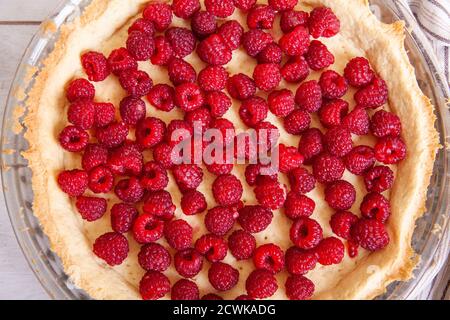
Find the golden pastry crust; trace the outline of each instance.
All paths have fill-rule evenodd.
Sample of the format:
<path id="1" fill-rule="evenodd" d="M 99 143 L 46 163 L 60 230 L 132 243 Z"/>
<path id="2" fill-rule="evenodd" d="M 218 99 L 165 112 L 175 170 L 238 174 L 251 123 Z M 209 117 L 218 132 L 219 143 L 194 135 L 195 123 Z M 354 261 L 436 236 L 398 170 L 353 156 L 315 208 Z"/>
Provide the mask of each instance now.
<path id="1" fill-rule="evenodd" d="M 416 220 L 425 212 L 426 188 L 429 184 L 436 152 L 439 147 L 438 134 L 434 128 L 435 118 L 430 100 L 424 96 L 419 87 L 404 47 L 404 26 L 401 21 L 390 25 L 381 23 L 370 11 L 366 0 L 306 0 L 301 3 L 312 6 L 323 5 L 331 7 L 341 21 L 341 37 L 347 40 L 370 60 L 373 67 L 387 83 L 390 92 L 388 105 L 400 118 L 404 125 L 403 138 L 408 148 L 407 158 L 398 166 L 395 183 L 390 194 L 392 214 L 387 227 L 392 240 L 389 246 L 381 251 L 363 256 L 331 287 L 316 294 L 314 299 L 371 299 L 384 292 L 392 281 L 409 279 L 418 260 L 411 246 L 411 240 Z M 64 167 L 65 159 L 56 137 L 66 120 L 62 109 L 65 104 L 63 88 L 55 88 L 51 85 L 67 83 L 80 70 L 79 55 L 82 51 L 95 46 L 111 36 L 141 10 L 147 0 L 124 1 L 118 0 L 93 0 L 78 20 L 63 27 L 54 50 L 44 62 L 45 66 L 38 76 L 27 103 L 29 111 L 25 121 L 27 129 L 26 138 L 30 143 L 30 148 L 24 155 L 29 161 L 29 165 L 33 172 L 32 185 L 34 193 L 34 212 L 41 222 L 44 231 L 49 237 L 53 250 L 60 256 L 67 273 L 75 284 L 95 299 L 140 299 L 135 279 L 122 270 L 107 266 L 92 254 L 91 243 L 86 235 L 81 222 L 71 201 L 57 186 L 56 176 Z M 97 31 L 85 43 L 74 48 L 67 48 L 90 30 Z M 67 60 L 72 63 L 69 69 L 66 64 Z M 55 124 L 49 129 L 48 123 Z M 62 73 L 61 65 L 66 68 Z"/>

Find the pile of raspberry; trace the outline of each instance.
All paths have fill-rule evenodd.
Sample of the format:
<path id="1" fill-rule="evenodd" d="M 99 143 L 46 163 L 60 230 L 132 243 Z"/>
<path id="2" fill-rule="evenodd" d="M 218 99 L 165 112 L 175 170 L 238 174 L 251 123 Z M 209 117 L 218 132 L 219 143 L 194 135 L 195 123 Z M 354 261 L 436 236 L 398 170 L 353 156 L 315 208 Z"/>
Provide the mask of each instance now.
<path id="1" fill-rule="evenodd" d="M 381 250 L 389 244 L 389 236 L 385 227 L 390 215 L 390 202 L 383 194 L 393 186 L 394 174 L 390 167 L 405 158 L 407 148 L 401 137 L 401 123 L 396 115 L 383 109 L 388 99 L 387 85 L 362 56 L 351 59 L 341 74 L 331 69 L 335 59 L 321 39 L 335 36 L 340 31 L 340 21 L 329 7 L 318 7 L 309 12 L 295 10 L 298 0 L 269 0 L 267 5 L 256 4 L 254 0 L 204 0 L 204 9 L 198 0 L 174 0 L 172 4 L 151 2 L 129 28 L 127 40 L 123 47 L 115 49 L 106 56 L 99 52 L 85 52 L 80 59 L 88 79 L 75 79 L 66 87 L 68 125 L 59 134 L 60 145 L 67 151 L 81 155 L 81 168 L 61 171 L 57 179 L 61 189 L 73 199 L 82 219 L 95 222 L 110 211 L 111 231 L 99 236 L 93 245 L 93 252 L 111 266 L 122 264 L 129 254 L 129 240 L 141 245 L 137 260 L 145 272 L 139 287 L 143 299 L 159 299 L 170 293 L 171 299 L 200 299 L 199 289 L 193 278 L 206 267 L 211 286 L 219 293 L 234 288 L 240 279 L 240 269 L 223 261 L 229 252 L 236 260 L 253 260 L 254 269 L 245 280 L 246 291 L 235 299 L 259 299 L 271 297 L 278 289 L 276 274 L 286 270 L 289 274 L 284 285 L 286 295 L 291 299 L 310 299 L 314 292 L 314 283 L 305 276 L 319 264 L 326 266 L 343 261 L 346 246 L 349 257 L 356 257 L 359 247 L 371 251 Z M 298 147 L 279 144 L 279 171 L 268 172 L 263 164 L 247 164 L 245 171 L 245 183 L 252 187 L 258 205 L 243 205 L 243 183 L 232 173 L 233 163 L 192 164 L 174 164 L 170 153 L 181 140 L 193 138 L 193 122 L 201 122 L 202 129 L 215 128 L 221 130 L 234 129 L 234 124 L 223 117 L 234 104 L 239 106 L 238 112 L 244 125 L 256 130 L 277 128 L 266 120 L 269 111 L 283 120 L 284 128 L 289 134 L 301 137 Z M 253 235 L 267 229 L 278 209 L 292 221 L 289 235 L 293 246 L 284 249 L 273 243 L 257 243 Z M 319 183 L 324 185 L 325 201 L 335 211 L 329 222 L 335 236 L 325 236 L 321 225 L 311 217 L 315 209 L 315 201 L 306 195 Z M 118 105 L 95 101 L 96 90 L 92 82 L 99 82 L 114 76 L 127 94 Z M 194 238 L 194 228 L 180 215 L 175 216 L 176 207 L 168 190 L 170 172 L 182 194 L 180 206 L 185 216 L 204 214 L 206 233 Z M 252 75 L 228 73 L 226 67 L 236 50 L 242 50 L 258 61 Z M 216 176 L 211 188 L 217 206 L 208 208 L 205 196 L 198 190 L 205 169 Z M 184 118 L 165 122 L 155 116 L 148 116 L 144 96 L 155 109 L 166 112 L 179 108 L 184 111 Z M 367 193 L 355 214 L 356 189 L 350 182 L 343 180 L 345 169 L 363 180 Z M 148 63 L 166 69 L 171 83 L 153 83 L 151 76 L 138 67 Z M 199 72 L 183 58 L 195 53 L 206 65 Z M 371 135 L 377 140 L 373 145 L 354 145 L 353 137 Z M 164 273 L 172 263 L 182 279 L 172 284 Z M 238 21 L 227 19 L 236 9 L 246 13 L 247 24 L 243 26 Z M 173 16 L 190 21 L 191 29 L 171 26 Z M 271 32 L 278 15 L 283 35 L 276 40 Z M 355 91 L 353 109 L 344 98 L 351 86 Z M 188 136 L 172 140 L 172 131 L 185 128 Z M 321 128 L 311 128 L 312 113 L 317 113 Z M 106 194 L 114 194 L 119 201 L 109 208 Z M 206 293 L 201 299 L 222 299 L 218 293 Z M 319 80 L 306 80 L 312 71 L 320 74 Z M 283 174 L 288 176 L 289 186 L 282 184 L 278 178 Z M 286 89 L 286 83 L 298 84 L 296 92 Z M 266 145 L 275 145 L 278 141 L 266 140 Z M 235 138 L 226 136 L 224 144 Z"/>

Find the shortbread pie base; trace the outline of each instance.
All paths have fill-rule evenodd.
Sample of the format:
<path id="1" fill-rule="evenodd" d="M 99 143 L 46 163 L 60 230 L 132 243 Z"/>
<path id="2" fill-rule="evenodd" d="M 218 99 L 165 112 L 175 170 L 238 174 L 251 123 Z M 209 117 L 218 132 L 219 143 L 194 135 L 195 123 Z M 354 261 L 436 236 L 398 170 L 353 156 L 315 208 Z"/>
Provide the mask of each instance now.
<path id="1" fill-rule="evenodd" d="M 96 50 L 108 55 L 112 49 L 124 46 L 127 27 L 141 12 L 148 0 L 93 0 L 78 20 L 62 27 L 60 36 L 53 51 L 45 61 L 45 66 L 38 76 L 28 101 L 29 113 L 26 119 L 26 137 L 31 145 L 25 155 L 33 172 L 34 210 L 51 242 L 52 250 L 58 254 L 70 279 L 94 299 L 140 299 L 138 284 L 144 272 L 137 262 L 138 246 L 129 233 L 130 255 L 120 266 L 110 267 L 92 253 L 92 244 L 98 236 L 111 230 L 109 212 L 100 220 L 91 223 L 82 220 L 71 199 L 57 187 L 56 177 L 61 170 L 80 167 L 80 156 L 64 151 L 57 141 L 58 134 L 67 123 L 66 114 L 68 103 L 65 97 L 65 84 L 75 77 L 86 77 L 80 62 L 80 55 L 87 50 Z M 321 39 L 335 55 L 336 63 L 331 67 L 341 74 L 347 62 L 355 56 L 367 56 L 375 71 L 388 83 L 390 103 L 383 108 L 395 112 L 401 119 L 403 126 L 403 137 L 408 149 L 406 159 L 393 168 L 396 172 L 395 184 L 389 193 L 384 194 L 391 199 L 392 214 L 386 226 L 392 241 L 384 250 L 373 253 L 361 249 L 357 258 L 349 259 L 347 252 L 342 263 L 331 266 L 319 265 L 306 275 L 316 284 L 314 299 L 371 299 L 382 293 L 392 281 L 409 279 L 418 260 L 410 244 L 416 221 L 425 211 L 426 194 L 438 145 L 438 135 L 434 127 L 435 118 L 430 100 L 421 92 L 404 48 L 404 25 L 402 21 L 389 25 L 381 23 L 370 11 L 366 0 L 305 0 L 297 7 L 309 11 L 316 6 L 324 5 L 331 7 L 341 21 L 341 32 L 331 39 Z M 291 245 L 288 235 L 290 223 L 281 210 L 276 210 L 272 223 L 267 230 L 256 235 L 258 244 L 273 242 L 286 249 Z M 126 94 L 120 86 L 116 77 L 112 76 L 96 85 L 96 101 L 112 102 L 117 106 Z M 308 195 L 316 201 L 316 208 L 312 217 L 321 223 L 325 236 L 333 235 L 329 226 L 329 218 L 333 212 L 324 201 L 323 186 L 319 185 Z M 217 293 L 228 300 L 245 293 L 245 280 L 253 268 L 252 261 L 236 261 L 229 252 L 225 261 L 240 270 L 239 284 L 229 292 Z M 204 214 L 188 217 L 181 212 L 180 205 L 181 194 L 170 175 L 169 190 L 177 207 L 176 217 L 186 219 L 194 228 L 194 240 L 206 232 L 203 222 Z M 233 60 L 225 67 L 231 75 L 241 72 L 251 76 L 256 62 L 240 49 L 233 53 Z M 166 69 L 151 65 L 148 61 L 140 63 L 140 68 L 148 72 L 155 84 L 169 82 Z M 351 211 L 359 215 L 359 204 L 366 191 L 362 179 L 346 172 L 344 178 L 356 186 L 358 197 Z M 281 132 L 280 142 L 297 147 L 299 138 L 286 133 L 280 120 L 270 114 L 267 120 L 277 125 Z M 199 286 L 201 295 L 215 291 L 206 279 L 209 263 L 205 261 L 202 272 L 193 279 Z M 244 165 L 236 166 L 233 171 L 241 180 L 245 190 L 242 199 L 247 204 L 255 203 L 254 194 L 243 177 Z M 175 109 L 168 113 L 158 111 L 147 102 L 147 116 L 158 116 L 165 121 L 182 117 L 182 112 Z M 205 194 L 210 208 L 215 205 L 210 186 L 215 177 L 204 170 L 204 180 L 199 190 Z M 233 107 L 224 115 L 240 130 L 246 129 L 237 113 L 239 102 L 233 101 Z M 284 284 L 287 274 L 283 272 L 277 275 L 279 288 L 272 299 L 286 299 Z M 199 71 L 204 66 L 195 53 L 186 58 Z M 166 273 L 173 285 L 180 277 L 172 266 Z M 354 136 L 355 144 L 375 144 L 371 138 Z M 238 10 L 228 19 L 237 19 L 246 27 L 244 14 Z M 350 90 L 345 99 L 354 107 L 353 95 L 354 90 Z M 188 26 L 185 21 L 175 18 L 172 24 Z M 282 82 L 280 86 L 295 90 L 297 86 Z M 109 208 L 117 199 L 108 193 Z M 312 126 L 322 128 L 315 115 Z M 310 79 L 317 79 L 321 74 L 312 72 Z M 277 17 L 275 29 L 280 25 Z M 288 185 L 286 177 L 281 180 Z"/>

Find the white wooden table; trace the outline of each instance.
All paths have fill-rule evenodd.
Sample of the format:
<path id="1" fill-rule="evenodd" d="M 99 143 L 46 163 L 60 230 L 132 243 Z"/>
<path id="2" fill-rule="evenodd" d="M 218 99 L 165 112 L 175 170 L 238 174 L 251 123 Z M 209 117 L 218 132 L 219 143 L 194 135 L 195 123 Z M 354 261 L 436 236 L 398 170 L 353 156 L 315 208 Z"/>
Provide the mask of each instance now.
<path id="1" fill-rule="evenodd" d="M 41 22 L 47 17 L 60 2 L 60 0 L 0 0 L 0 39 L 1 43 L 0 50 L 0 108 L 4 108 L 7 95 L 15 70 L 25 48 Z M 47 295 L 30 269 L 16 241 L 5 209 L 3 196 L 0 196 L 0 299 L 48 299 Z M 422 298 L 430 298 L 439 299 L 446 295 L 446 299 L 450 299 L 450 293 L 445 284 L 441 284 L 437 294 L 430 297 L 425 292 Z M 449 268 L 439 276 L 442 277 L 450 272 Z"/>

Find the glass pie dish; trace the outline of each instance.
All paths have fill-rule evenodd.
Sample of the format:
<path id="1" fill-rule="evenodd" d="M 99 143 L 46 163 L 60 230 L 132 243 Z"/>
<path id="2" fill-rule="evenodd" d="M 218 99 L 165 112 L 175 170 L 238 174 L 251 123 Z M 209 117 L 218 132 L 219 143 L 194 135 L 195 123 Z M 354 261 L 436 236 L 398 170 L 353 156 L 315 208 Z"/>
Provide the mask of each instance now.
<path id="1" fill-rule="evenodd" d="M 36 76 L 42 67 L 42 62 L 52 50 L 59 35 L 60 26 L 77 18 L 90 1 L 86 0 L 65 1 L 58 9 L 57 13 L 44 22 L 25 52 L 12 85 L 3 117 L 2 130 L 2 179 L 5 201 L 16 236 L 31 267 L 50 296 L 55 299 L 90 299 L 87 294 L 73 285 L 65 273 L 58 258 L 51 250 L 48 241 L 32 211 L 33 195 L 31 187 L 31 171 L 21 153 L 29 147 L 23 135 L 24 128 L 20 124 L 27 112 L 26 97 L 32 87 Z M 413 247 L 421 259 L 412 279 L 406 282 L 397 282 L 390 285 L 387 292 L 378 299 L 414 299 L 432 280 L 448 257 L 450 232 L 448 219 L 449 193 L 448 152 L 446 148 L 442 148 L 437 156 L 428 193 L 427 212 L 417 223 L 413 238 Z M 448 86 L 438 71 L 438 65 L 431 48 L 424 35 L 407 9 L 396 0 L 372 0 L 371 4 L 373 12 L 384 22 L 389 23 L 401 19 L 405 21 L 407 34 L 405 45 L 412 63 L 415 67 L 419 85 L 435 106 L 437 119 L 436 126 L 440 134 L 440 145 L 447 146 L 449 123 L 447 104 L 449 100 Z"/>

